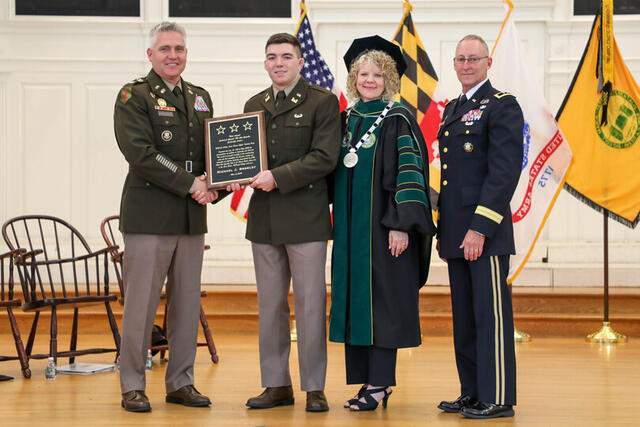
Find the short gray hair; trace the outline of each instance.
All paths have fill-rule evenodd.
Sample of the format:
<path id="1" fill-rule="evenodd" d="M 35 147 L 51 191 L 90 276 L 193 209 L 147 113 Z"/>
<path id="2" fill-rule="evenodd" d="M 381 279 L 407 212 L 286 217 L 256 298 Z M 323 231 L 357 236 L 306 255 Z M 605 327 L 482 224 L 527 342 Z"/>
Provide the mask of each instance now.
<path id="1" fill-rule="evenodd" d="M 487 56 L 489 55 L 489 49 L 487 44 L 484 39 L 480 36 L 474 34 L 470 34 L 465 36 L 457 43 L 456 47 L 456 51 L 461 43 L 466 40 L 476 40 L 480 42 L 483 47 L 485 51 Z"/>
<path id="2" fill-rule="evenodd" d="M 151 29 L 149 33 L 148 47 L 152 50 L 157 41 L 158 34 L 162 32 L 177 32 L 181 34 L 186 44 L 186 33 L 185 28 L 175 22 L 164 21 L 158 24 Z"/>

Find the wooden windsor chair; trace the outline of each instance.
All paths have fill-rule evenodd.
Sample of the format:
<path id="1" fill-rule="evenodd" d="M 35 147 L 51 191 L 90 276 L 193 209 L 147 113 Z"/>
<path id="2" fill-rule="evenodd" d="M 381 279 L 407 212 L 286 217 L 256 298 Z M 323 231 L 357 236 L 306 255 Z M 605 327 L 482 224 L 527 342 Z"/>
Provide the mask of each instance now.
<path id="1" fill-rule="evenodd" d="M 35 313 L 25 352 L 29 358 L 37 359 L 51 357 L 69 357 L 69 363 L 74 363 L 76 356 L 109 352 L 119 352 L 120 336 L 110 303 L 117 300 L 117 294 L 110 292 L 109 285 L 108 266 L 110 255 L 115 248 L 106 248 L 93 252 L 80 232 L 64 220 L 49 215 L 25 215 L 9 219 L 2 227 L 3 238 L 11 250 L 25 249 L 26 252 L 17 256 L 15 262 L 23 292 L 24 301 L 22 311 Z M 104 305 L 115 348 L 99 348 L 77 349 L 78 333 L 79 309 L 97 305 Z M 42 311 L 51 311 L 49 353 L 32 354 L 39 316 Z M 70 342 L 68 351 L 58 351 L 58 310 L 73 309 L 73 319 Z"/>

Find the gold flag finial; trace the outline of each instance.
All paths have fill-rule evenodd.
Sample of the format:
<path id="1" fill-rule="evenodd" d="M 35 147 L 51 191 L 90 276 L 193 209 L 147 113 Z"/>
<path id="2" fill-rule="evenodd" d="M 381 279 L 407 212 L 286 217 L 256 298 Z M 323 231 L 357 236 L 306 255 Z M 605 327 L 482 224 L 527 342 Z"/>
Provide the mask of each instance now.
<path id="1" fill-rule="evenodd" d="M 409 0 L 404 0 L 403 7 L 403 15 L 406 15 L 411 12 L 413 8 Z"/>

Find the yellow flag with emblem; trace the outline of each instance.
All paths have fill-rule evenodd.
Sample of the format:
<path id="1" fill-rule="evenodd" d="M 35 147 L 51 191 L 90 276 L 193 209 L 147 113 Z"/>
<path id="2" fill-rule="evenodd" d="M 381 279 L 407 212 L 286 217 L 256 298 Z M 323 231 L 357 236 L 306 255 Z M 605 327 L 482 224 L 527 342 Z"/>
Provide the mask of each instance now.
<path id="1" fill-rule="evenodd" d="M 640 163 L 640 90 L 624 61 L 614 37 L 612 25 L 613 5 L 611 0 L 604 0 L 601 11 L 595 18 L 588 43 L 570 87 L 558 112 L 556 119 L 573 153 L 573 162 L 567 173 L 565 187 L 569 192 L 595 209 L 608 211 L 608 216 L 632 228 L 640 221 L 640 175 L 637 171 Z"/>

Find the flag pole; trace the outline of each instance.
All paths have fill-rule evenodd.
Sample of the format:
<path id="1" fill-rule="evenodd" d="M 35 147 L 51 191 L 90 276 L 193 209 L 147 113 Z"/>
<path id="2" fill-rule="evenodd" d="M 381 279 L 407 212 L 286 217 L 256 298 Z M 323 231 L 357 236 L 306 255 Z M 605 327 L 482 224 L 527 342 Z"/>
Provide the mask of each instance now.
<path id="1" fill-rule="evenodd" d="M 609 268 L 608 245 L 608 210 L 603 208 L 603 233 L 604 259 L 603 263 L 604 277 L 604 299 L 603 297 L 604 313 L 603 324 L 600 330 L 591 334 L 587 335 L 586 340 L 590 342 L 599 343 L 623 343 L 627 341 L 627 337 L 618 333 L 610 327 L 609 316 Z"/>
<path id="2" fill-rule="evenodd" d="M 501 26 L 498 36 L 491 51 L 490 57 L 492 56 L 503 32 L 505 26 L 507 22 L 514 7 L 513 3 L 509 0 L 501 0 L 508 5 L 508 10 L 506 15 Z M 517 342 L 527 342 L 531 341 L 531 337 L 528 333 L 520 331 L 516 328 L 514 323 L 514 340 Z M 510 292 L 512 293 L 512 283 L 509 283 Z"/>
<path id="3" fill-rule="evenodd" d="M 514 7 L 512 2 L 509 0 L 501 0 L 505 3 L 507 3 L 509 8 L 501 26 L 498 36 L 491 51 L 490 56 L 493 56 L 496 47 L 501 36 L 507 21 Z"/>

